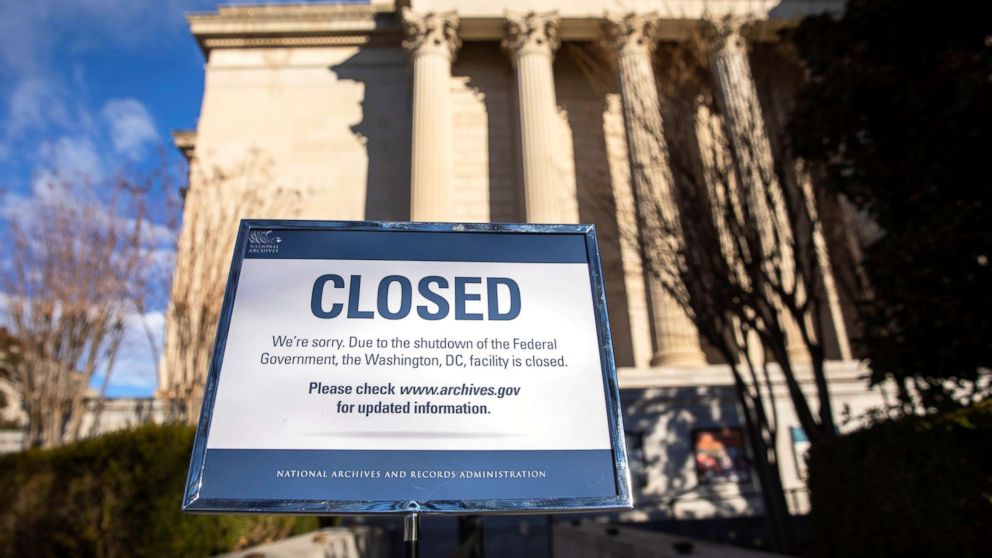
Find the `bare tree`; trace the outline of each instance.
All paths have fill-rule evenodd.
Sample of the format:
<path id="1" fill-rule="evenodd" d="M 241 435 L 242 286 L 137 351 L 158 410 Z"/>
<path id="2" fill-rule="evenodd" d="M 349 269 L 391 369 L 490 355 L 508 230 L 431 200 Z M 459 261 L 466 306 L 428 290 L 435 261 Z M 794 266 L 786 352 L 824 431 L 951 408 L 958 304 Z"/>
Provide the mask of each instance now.
<path id="1" fill-rule="evenodd" d="M 256 151 L 251 151 L 245 158 L 228 170 L 218 168 L 202 171 L 198 164 L 193 163 L 190 178 L 191 186 L 186 193 L 177 250 L 177 257 L 167 317 L 167 330 L 160 377 L 159 396 L 166 401 L 166 415 L 169 420 L 196 422 L 203 398 L 206 376 L 210 363 L 231 256 L 240 219 L 279 216 L 292 217 L 299 211 L 300 192 L 271 187 L 271 160 Z"/>
<path id="2" fill-rule="evenodd" d="M 835 429 L 824 366 L 825 311 L 835 323 L 840 318 L 838 306 L 832 307 L 826 295 L 834 289 L 816 197 L 807 170 L 786 152 L 772 154 L 757 97 L 726 99 L 714 85 L 721 77 L 713 64 L 715 38 L 700 29 L 669 53 L 661 83 L 664 119 L 631 111 L 625 112 L 628 138 L 636 134 L 649 159 L 632 167 L 635 205 L 623 220 L 638 223 L 631 242 L 638 243 L 644 268 L 688 315 L 705 341 L 720 354 L 730 370 L 747 430 L 774 543 L 780 549 L 790 548 L 791 532 L 777 452 L 779 422 L 773 386 L 784 382 L 799 421 L 812 444 L 834 435 Z M 579 51 L 582 70 L 594 81 L 613 80 L 617 73 L 596 63 L 595 57 Z M 812 390 L 804 386 L 804 372 L 793 364 L 799 356 L 812 376 Z M 849 359 L 846 339 L 840 339 L 840 352 Z M 644 137 L 651 138 L 657 149 L 644 149 Z M 811 399 L 818 403 L 817 412 L 812 411 Z M 666 185 L 654 184 L 659 176 Z"/>
<path id="3" fill-rule="evenodd" d="M 9 260 L 0 272 L 0 284 L 4 288 L 6 317 L 12 338 L 17 340 L 18 359 L 9 359 L 5 376 L 17 395 L 27 419 L 27 444 L 32 447 L 51 447 L 80 438 L 88 400 L 95 395 L 89 386 L 96 373 L 104 373 L 104 392 L 125 333 L 125 321 L 132 314 L 135 302 L 145 298 L 145 275 L 151 231 L 148 218 L 147 191 L 138 184 L 120 177 L 99 188 L 88 181 L 55 176 L 48 178 L 30 202 L 8 208 L 7 221 Z"/>
<path id="4" fill-rule="evenodd" d="M 128 329 L 140 329 L 149 352 L 150 363 L 157 370 L 161 367 L 162 345 L 162 323 L 154 318 L 168 301 L 175 253 L 180 175 L 186 167 L 178 164 L 164 147 L 160 152 L 159 165 L 146 173 L 121 171 L 117 178 L 117 186 L 134 194 L 132 214 L 131 218 L 140 220 L 145 232 L 141 240 L 142 246 L 140 271 L 132 277 L 134 297 L 130 300 L 131 310 L 124 325 Z M 92 416 L 89 422 L 88 436 L 101 433 L 101 420 L 107 400 L 106 395 L 112 375 L 105 374 L 97 396 L 93 398 L 88 410 Z M 143 419 L 148 420 L 152 415 L 146 415 Z"/>
<path id="5" fill-rule="evenodd" d="M 596 198 L 584 201 L 606 211 L 619 211 L 618 221 L 637 224 L 620 230 L 625 242 L 639 249 L 643 268 L 684 311 L 705 341 L 721 355 L 729 368 L 751 448 L 773 547 L 786 551 L 791 546 L 792 532 L 777 454 L 778 420 L 773 388 L 773 377 L 755 319 L 748 304 L 774 305 L 768 294 L 752 289 L 746 264 L 738 256 L 737 251 L 759 239 L 752 212 L 743 207 L 733 152 L 726 142 L 722 124 L 705 101 L 711 88 L 703 34 L 695 34 L 675 48 L 662 48 L 665 71 L 660 81 L 663 116 L 644 114 L 643 109 L 624 111 L 628 143 L 640 147 L 640 161 L 631 165 L 634 204 L 614 204 Z M 601 62 L 604 57 L 581 47 L 566 44 L 566 51 L 573 55 L 587 78 L 600 87 L 619 74 Z M 725 213 L 731 211 L 732 222 L 728 224 Z"/>
<path id="6" fill-rule="evenodd" d="M 712 67 L 714 39 L 699 36 L 683 44 L 675 56 L 675 70 L 681 70 L 691 95 L 669 95 L 670 112 L 684 115 L 665 130 L 648 130 L 664 147 L 666 134 L 677 139 L 673 149 L 665 149 L 672 168 L 673 195 L 677 209 L 651 189 L 636 188 L 642 257 L 648 270 L 694 322 L 702 337 L 719 352 L 730 369 L 748 431 L 771 528 L 781 548 L 789 549 L 791 537 L 777 451 L 779 428 L 773 386 L 778 380 L 785 384 L 798 420 L 813 445 L 836 434 L 825 370 L 825 311 L 836 321 L 839 317 L 825 297 L 834 288 L 815 195 L 805 169 L 786 152 L 772 153 L 757 97 L 748 91 L 731 92 L 711 86 L 710 69 L 716 82 L 727 77 Z M 800 356 L 808 363 L 814 389 L 805 391 L 794 359 Z M 645 126 L 648 120 L 626 123 L 630 126 Z M 809 398 L 816 399 L 819 408 L 814 412 Z"/>
<path id="7" fill-rule="evenodd" d="M 674 257 L 675 268 L 688 274 L 685 280 L 714 271 L 727 270 L 714 279 L 733 303 L 727 309 L 744 333 L 755 335 L 767 362 L 773 360 L 787 388 L 798 419 L 812 444 L 834 435 L 836 431 L 825 371 L 825 324 L 841 325 L 841 319 L 828 302 L 828 295 L 834 288 L 817 200 L 805 167 L 789 153 L 786 142 L 777 154 L 772 151 L 755 90 L 744 86 L 734 93 L 726 87 L 716 87 L 716 104 L 703 102 L 697 115 L 704 121 L 696 125 L 704 172 L 688 172 L 686 165 L 678 164 L 681 187 L 679 193 L 686 213 L 694 218 L 682 221 L 683 234 L 693 241 L 692 253 Z M 807 361 L 815 389 L 809 394 L 803 392 L 795 364 L 796 359 Z M 716 80 L 726 79 L 718 65 L 719 57 L 710 49 L 705 59 L 710 61 Z M 717 248 L 724 262 L 714 269 L 701 254 Z M 841 338 L 841 352 L 848 354 L 845 338 Z M 743 74 L 741 82 L 752 83 L 752 76 Z M 707 119 L 706 112 L 715 115 L 718 108 L 721 117 Z M 712 45 L 717 41 L 711 40 L 696 44 Z M 709 131 L 709 141 L 699 141 Z M 815 412 L 810 399 L 818 404 Z"/>
<path id="8" fill-rule="evenodd" d="M 12 409 L 12 399 L 16 401 L 16 393 L 12 389 L 11 383 L 15 368 L 21 366 L 23 350 L 20 342 L 10 332 L 6 327 L 0 326 L 0 429 L 19 428 L 23 422 L 20 416 L 19 409 Z"/>
<path id="9" fill-rule="evenodd" d="M 669 61 L 668 90 L 663 98 L 668 113 L 683 116 L 665 121 L 665 130 L 658 128 L 652 119 L 638 119 L 625 125 L 642 128 L 660 143 L 671 167 L 675 207 L 658 192 L 635 180 L 636 216 L 642 260 L 647 269 L 692 319 L 702 335 L 723 357 L 732 370 L 758 370 L 758 379 L 778 375 L 785 383 L 799 419 L 812 442 L 834 434 L 835 428 L 824 371 L 827 306 L 825 279 L 831 275 L 816 195 L 803 164 L 785 152 L 771 154 L 757 99 L 746 107 L 744 122 L 729 123 L 724 100 L 711 92 L 709 42 L 701 33 L 681 43 Z M 819 404 L 815 413 L 803 389 L 793 360 L 800 354 L 808 364 L 815 387 L 811 395 Z"/>

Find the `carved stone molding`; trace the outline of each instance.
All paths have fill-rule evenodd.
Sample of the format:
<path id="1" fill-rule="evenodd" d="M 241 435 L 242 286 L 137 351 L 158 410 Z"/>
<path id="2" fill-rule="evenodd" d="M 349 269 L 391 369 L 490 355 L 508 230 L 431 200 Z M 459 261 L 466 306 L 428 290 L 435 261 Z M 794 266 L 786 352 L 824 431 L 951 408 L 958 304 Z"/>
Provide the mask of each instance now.
<path id="1" fill-rule="evenodd" d="M 658 17 L 656 13 L 646 14 L 626 14 L 622 15 L 607 13 L 604 19 L 605 42 L 607 46 L 618 51 L 634 48 L 643 49 L 653 52 L 657 45 Z"/>
<path id="2" fill-rule="evenodd" d="M 556 12 L 540 14 L 533 12 L 522 14 L 509 12 L 506 14 L 505 35 L 501 45 L 512 55 L 518 55 L 527 52 L 539 52 L 553 55 L 560 44 L 559 33 L 559 19 Z"/>
<path id="3" fill-rule="evenodd" d="M 316 35 L 314 36 L 254 37 L 210 38 L 202 40 L 202 45 L 206 50 L 244 48 L 261 48 L 268 47 L 285 48 L 323 46 L 360 46 L 374 44 L 373 38 L 368 35 Z"/>
<path id="4" fill-rule="evenodd" d="M 721 19 L 710 21 L 707 37 L 713 52 L 717 55 L 733 53 L 747 53 L 747 40 L 744 33 L 744 28 L 752 22 L 751 18 L 729 16 Z"/>
<path id="5" fill-rule="evenodd" d="M 401 14 L 406 38 L 403 42 L 403 46 L 414 56 L 429 52 L 434 53 L 443 52 L 452 60 L 462 44 L 458 36 L 459 19 L 455 12 L 418 14 L 407 7 L 403 7 Z"/>

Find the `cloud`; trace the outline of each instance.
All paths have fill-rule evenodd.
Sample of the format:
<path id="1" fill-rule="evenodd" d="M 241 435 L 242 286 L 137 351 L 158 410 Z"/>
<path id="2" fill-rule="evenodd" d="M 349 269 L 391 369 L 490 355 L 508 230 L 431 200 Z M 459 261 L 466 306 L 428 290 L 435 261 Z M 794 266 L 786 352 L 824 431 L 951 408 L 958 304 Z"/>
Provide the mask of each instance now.
<path id="1" fill-rule="evenodd" d="M 31 198 L 21 195 L 9 192 L 5 192 L 0 198 L 0 220 L 5 220 L 22 213 L 30 211 L 32 204 Z M 0 265 L 8 263 L 5 259 L 0 261 Z M 3 299 L 0 299 L 1 304 Z"/>
<path id="2" fill-rule="evenodd" d="M 9 0 L 0 3 L 0 64 L 17 73 L 36 73 L 45 71 L 50 65 L 55 43 L 62 43 L 74 50 L 82 50 L 110 42 L 138 49 L 147 41 L 184 33 L 186 25 L 182 12 L 216 5 L 216 0 L 171 0 L 159 2 L 145 2 L 129 0 Z"/>
<path id="3" fill-rule="evenodd" d="M 141 102 L 132 98 L 110 100 L 104 104 L 101 114 L 110 126 L 110 137 L 116 152 L 133 160 L 140 159 L 144 154 L 146 144 L 154 144 L 159 140 L 159 136 L 150 113 Z"/>
<path id="4" fill-rule="evenodd" d="M 9 303 L 9 295 L 2 291 L 0 291 L 0 327 L 5 327 L 9 329 L 11 327 L 10 318 L 8 311 Z"/>
<path id="5" fill-rule="evenodd" d="M 37 77 L 27 77 L 17 80 L 6 102 L 6 116 L 0 137 L 0 160 L 4 159 L 12 153 L 15 142 L 36 133 L 43 133 L 58 129 L 64 129 L 72 125 L 66 99 L 59 88 L 52 84 L 49 80 Z"/>
<path id="6" fill-rule="evenodd" d="M 44 79 L 33 77 L 20 80 L 15 87 L 8 101 L 8 116 L 5 129 L 8 139 L 15 138 L 27 132 L 47 129 L 51 124 L 66 125 L 68 121 L 68 111 L 63 100 L 56 89 Z"/>
<path id="7" fill-rule="evenodd" d="M 130 393 L 136 392 L 151 395 L 158 386 L 156 356 L 152 350 L 145 327 L 147 326 L 157 347 L 161 347 L 164 336 L 165 318 L 163 311 L 152 311 L 143 315 L 133 314 L 126 319 L 124 338 L 115 360 L 110 378 L 111 389 L 126 387 Z M 92 387 L 99 389 L 103 379 L 102 373 L 93 378 Z"/>
<path id="8" fill-rule="evenodd" d="M 45 39 L 45 34 L 39 34 L 49 23 L 51 16 L 52 6 L 45 2 L 30 1 L 26 2 L 0 2 L 0 60 L 4 65 L 17 71 L 32 71 L 39 65 L 44 51 L 38 43 Z"/>
<path id="9" fill-rule="evenodd" d="M 0 185 L 8 189 L 0 194 L 0 220 L 59 192 L 47 186 L 54 182 L 79 179 L 97 183 L 109 179 L 116 168 L 142 168 L 153 144 L 162 140 L 162 134 L 148 107 L 118 87 L 93 87 L 85 65 L 94 60 L 172 48 L 180 41 L 191 44 L 183 12 L 216 6 L 218 0 L 168 0 L 164 2 L 137 2 L 129 0 L 0 0 L 0 168 L 6 176 L 0 178 Z M 129 320 L 127 338 L 115 365 L 110 384 L 152 392 L 156 383 L 155 365 L 144 332 Z M 172 232 L 166 227 L 149 223 L 147 239 L 153 248 L 153 265 L 167 269 L 174 259 Z M 156 329 L 157 340 L 161 344 L 163 312 L 147 314 Z M 0 321 L 3 317 L 3 298 L 0 294 Z M 102 75 L 100 66 L 94 74 Z"/>
<path id="10" fill-rule="evenodd" d="M 102 160 L 94 141 L 87 136 L 63 136 L 53 141 L 44 141 L 39 149 L 39 154 L 44 166 L 44 170 L 40 171 L 33 183 L 34 193 L 43 195 L 48 192 L 48 187 L 53 177 L 59 177 L 65 179 L 77 179 L 85 181 L 100 181 L 104 175 Z"/>
<path id="11" fill-rule="evenodd" d="M 0 151 L 0 162 L 8 162 L 35 154 L 39 135 L 65 134 L 99 136 L 87 105 L 87 78 L 84 67 L 74 62 L 94 52 L 115 53 L 148 49 L 150 40 L 160 45 L 188 38 L 188 29 L 183 12 L 215 6 L 217 0 L 170 0 L 162 2 L 143 2 L 131 0 L 0 0 Z M 149 139 L 159 136 L 146 110 L 126 103 L 114 106 L 112 100 L 108 105 L 120 131 L 115 133 L 113 149 L 130 160 L 139 155 Z"/>

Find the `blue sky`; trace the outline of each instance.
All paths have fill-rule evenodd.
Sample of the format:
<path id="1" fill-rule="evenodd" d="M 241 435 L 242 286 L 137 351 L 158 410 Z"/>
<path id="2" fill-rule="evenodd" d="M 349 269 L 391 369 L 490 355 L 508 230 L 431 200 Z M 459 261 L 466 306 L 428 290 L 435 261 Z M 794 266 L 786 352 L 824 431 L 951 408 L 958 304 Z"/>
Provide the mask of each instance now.
<path id="1" fill-rule="evenodd" d="M 148 168 L 159 163 L 159 151 L 164 145 L 172 155 L 170 132 L 195 127 L 203 88 L 203 57 L 188 30 L 184 14 L 193 11 L 213 11 L 219 2 L 208 0 L 7 0 L 0 3 L 0 191 L 4 205 L 13 197 L 30 201 L 35 177 L 54 171 L 84 174 L 93 178 L 106 177 L 123 168 Z M 114 371 L 109 392 L 112 396 L 149 395 L 155 390 L 155 364 L 143 335 L 136 329 L 130 333 Z M 161 337 L 163 300 L 146 316 Z"/>

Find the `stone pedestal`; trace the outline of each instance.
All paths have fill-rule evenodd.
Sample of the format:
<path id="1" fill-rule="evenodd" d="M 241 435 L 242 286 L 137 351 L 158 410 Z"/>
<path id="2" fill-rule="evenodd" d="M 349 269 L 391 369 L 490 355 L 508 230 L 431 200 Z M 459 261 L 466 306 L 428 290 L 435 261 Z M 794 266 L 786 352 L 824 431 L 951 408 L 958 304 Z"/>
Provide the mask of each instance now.
<path id="1" fill-rule="evenodd" d="M 413 67 L 413 101 L 411 187 L 410 219 L 414 221 L 443 221 L 452 219 L 452 122 L 450 114 L 450 90 L 451 64 L 460 42 L 457 36 L 458 19 L 455 13 L 419 15 L 404 7 L 402 14 L 406 35 L 404 46 L 410 51 Z"/>
<path id="2" fill-rule="evenodd" d="M 654 37 L 656 17 L 630 15 L 608 18 L 605 29 L 609 44 L 616 53 L 619 85 L 622 99 L 632 179 L 641 233 L 641 241 L 656 246 L 666 246 L 677 251 L 683 247 L 677 202 L 652 63 L 652 56 L 656 43 Z M 652 269 L 647 278 L 649 285 L 648 291 L 653 317 L 655 349 L 651 364 L 657 366 L 705 366 L 705 356 L 701 350 L 697 330 L 679 304 L 670 296 L 654 273 L 665 273 L 673 270 Z M 665 242 L 657 243 L 644 235 L 668 235 Z M 649 254 L 648 266 L 663 265 Z"/>

